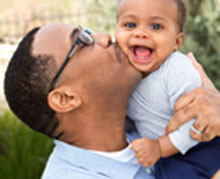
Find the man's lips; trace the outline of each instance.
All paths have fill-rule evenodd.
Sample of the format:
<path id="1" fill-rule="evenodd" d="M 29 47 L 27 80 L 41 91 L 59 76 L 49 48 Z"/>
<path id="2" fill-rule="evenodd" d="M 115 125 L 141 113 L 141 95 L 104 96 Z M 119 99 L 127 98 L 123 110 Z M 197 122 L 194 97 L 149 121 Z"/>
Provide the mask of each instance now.
<path id="1" fill-rule="evenodd" d="M 130 63 L 130 61 L 128 57 L 122 50 L 117 43 L 113 43 L 115 53 L 114 53 L 116 60 L 120 63 Z"/>
<path id="2" fill-rule="evenodd" d="M 133 61 L 138 63 L 145 64 L 150 62 L 151 60 L 152 55 L 153 51 L 153 49 L 143 46 L 133 46 L 132 48 L 131 46 L 131 50 L 133 55 Z"/>

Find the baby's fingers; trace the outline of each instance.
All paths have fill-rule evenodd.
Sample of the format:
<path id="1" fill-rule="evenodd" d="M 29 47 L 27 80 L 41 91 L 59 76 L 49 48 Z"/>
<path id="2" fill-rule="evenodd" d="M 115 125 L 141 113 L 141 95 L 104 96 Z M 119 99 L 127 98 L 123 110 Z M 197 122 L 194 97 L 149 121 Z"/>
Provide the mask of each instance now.
<path id="1" fill-rule="evenodd" d="M 141 150 L 140 140 L 138 139 L 133 141 L 132 141 L 129 146 L 134 152 L 137 152 Z"/>

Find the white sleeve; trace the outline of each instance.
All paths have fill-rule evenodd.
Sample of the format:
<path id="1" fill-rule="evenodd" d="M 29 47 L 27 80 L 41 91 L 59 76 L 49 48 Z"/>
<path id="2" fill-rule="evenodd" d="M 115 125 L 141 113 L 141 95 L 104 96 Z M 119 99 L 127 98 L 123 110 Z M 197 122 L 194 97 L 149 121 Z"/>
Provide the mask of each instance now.
<path id="1" fill-rule="evenodd" d="M 174 105 L 176 101 L 179 97 L 185 93 L 186 93 L 197 87 L 201 86 L 202 82 L 199 74 L 195 68 L 193 67 L 192 63 L 188 57 L 178 52 L 175 52 L 168 58 L 166 66 L 166 87 L 168 92 L 169 100 L 172 109 L 174 109 Z M 195 120 L 193 119 L 181 126 L 180 128 L 173 132 L 169 134 L 169 137 L 173 145 L 183 154 L 185 154 L 189 149 L 199 143 L 198 142 L 198 141 L 193 140 L 190 136 L 190 131 L 193 124 Z"/>

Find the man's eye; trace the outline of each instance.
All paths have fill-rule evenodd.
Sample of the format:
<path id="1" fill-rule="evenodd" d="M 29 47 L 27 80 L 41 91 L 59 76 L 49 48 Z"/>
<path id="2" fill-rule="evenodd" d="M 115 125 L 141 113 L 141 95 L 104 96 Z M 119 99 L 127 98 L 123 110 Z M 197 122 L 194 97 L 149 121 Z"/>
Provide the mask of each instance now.
<path id="1" fill-rule="evenodd" d="M 162 25 L 158 24 L 152 24 L 151 27 L 153 29 L 157 29 L 155 30 L 159 29 L 162 29 Z"/>
<path id="2" fill-rule="evenodd" d="M 136 26 L 136 24 L 134 23 L 126 23 L 125 26 L 129 28 L 135 28 Z"/>

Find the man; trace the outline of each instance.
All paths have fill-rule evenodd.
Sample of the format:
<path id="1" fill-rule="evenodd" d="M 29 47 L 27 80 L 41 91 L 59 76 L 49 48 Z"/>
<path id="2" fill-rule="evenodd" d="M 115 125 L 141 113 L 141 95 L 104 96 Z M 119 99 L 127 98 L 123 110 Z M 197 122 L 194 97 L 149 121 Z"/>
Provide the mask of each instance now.
<path id="1" fill-rule="evenodd" d="M 143 76 L 129 64 L 116 45 L 112 44 L 109 36 L 102 34 L 97 34 L 92 37 L 87 32 L 82 32 L 80 28 L 61 24 L 55 24 L 38 29 L 34 29 L 23 39 L 11 60 L 6 73 L 5 82 L 5 93 L 10 107 L 16 115 L 28 125 L 35 130 L 43 133 L 52 138 L 58 138 L 55 142 L 56 146 L 48 162 L 43 178 L 66 178 L 154 178 L 148 169 L 148 175 L 145 169 L 138 165 L 131 150 L 127 146 L 127 142 L 124 130 L 125 122 L 125 113 L 129 97 L 133 89 L 140 79 Z"/>
<path id="2" fill-rule="evenodd" d="M 80 28 L 62 24 L 54 24 L 38 29 L 34 29 L 23 39 L 11 60 L 6 73 L 5 82 L 5 93 L 10 107 L 15 114 L 28 125 L 35 130 L 43 133 L 52 138 L 56 138 L 56 147 L 50 157 L 43 175 L 43 179 L 82 178 L 127 178 L 154 178 L 152 174 L 147 174 L 145 169 L 138 164 L 131 149 L 129 149 L 125 134 L 125 113 L 129 97 L 133 89 L 143 75 L 132 67 L 116 45 L 111 43 L 110 36 L 103 34 L 95 34 L 91 36 L 88 32 L 83 32 Z"/>

